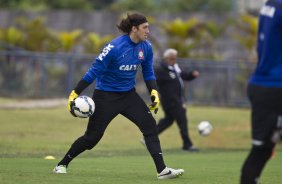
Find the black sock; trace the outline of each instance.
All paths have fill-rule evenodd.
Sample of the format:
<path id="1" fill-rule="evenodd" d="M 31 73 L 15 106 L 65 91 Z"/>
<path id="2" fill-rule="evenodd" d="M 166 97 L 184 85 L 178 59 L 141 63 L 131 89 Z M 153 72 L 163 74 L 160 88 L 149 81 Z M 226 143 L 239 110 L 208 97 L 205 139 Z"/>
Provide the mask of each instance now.
<path id="1" fill-rule="evenodd" d="M 167 166 L 165 166 L 163 158 L 162 153 L 158 153 L 160 154 L 153 154 L 151 155 L 153 159 L 158 173 L 162 172 L 165 168 Z"/>
<path id="2" fill-rule="evenodd" d="M 63 158 L 57 165 L 66 165 L 64 166 L 68 167 L 68 165 L 72 160 L 74 157 L 73 157 L 68 153 L 71 152 L 71 148 Z"/>
<path id="3" fill-rule="evenodd" d="M 63 165 L 68 166 L 69 163 L 77 156 L 84 151 L 89 148 L 89 144 L 87 143 L 83 137 L 83 136 L 79 138 L 72 144 L 72 146 L 71 147 L 63 158 L 58 164 L 59 165 Z"/>
<path id="4" fill-rule="evenodd" d="M 144 137 L 146 144 L 147 148 L 153 159 L 158 173 L 159 173 L 167 166 L 165 166 L 162 154 L 162 152 L 159 139 L 157 135 L 158 134 L 152 134 L 152 135 Z"/>
<path id="5" fill-rule="evenodd" d="M 265 165 L 271 156 L 272 152 L 272 148 L 271 147 L 269 148 L 252 148 L 252 149 L 244 164 L 242 168 L 241 175 L 241 184 L 257 184 L 261 173 Z"/>

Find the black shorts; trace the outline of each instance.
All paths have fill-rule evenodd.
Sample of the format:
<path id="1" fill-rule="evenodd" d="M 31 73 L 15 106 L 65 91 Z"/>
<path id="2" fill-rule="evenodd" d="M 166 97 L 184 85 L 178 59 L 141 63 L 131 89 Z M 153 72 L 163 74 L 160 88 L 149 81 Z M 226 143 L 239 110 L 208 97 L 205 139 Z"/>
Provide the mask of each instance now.
<path id="1" fill-rule="evenodd" d="M 98 90 L 96 89 L 94 92 L 93 97 L 95 104 L 95 110 L 93 115 L 89 119 L 87 130 L 89 132 L 97 131 L 104 132 L 106 128 L 109 124 L 116 116 L 120 114 L 124 116 L 135 124 L 136 124 L 143 134 L 151 134 L 157 132 L 156 126 L 156 122 L 147 106 L 140 96 L 136 93 L 135 89 L 127 92 L 110 92 Z"/>
<path id="2" fill-rule="evenodd" d="M 276 88 L 264 87 L 253 85 L 248 85 L 248 96 L 250 100 L 251 104 L 252 113 L 251 117 L 252 121 L 252 136 L 253 142 L 252 140 L 253 145 L 258 146 L 271 143 L 271 140 L 274 132 L 277 128 L 279 121 L 282 121 L 282 88 Z"/>

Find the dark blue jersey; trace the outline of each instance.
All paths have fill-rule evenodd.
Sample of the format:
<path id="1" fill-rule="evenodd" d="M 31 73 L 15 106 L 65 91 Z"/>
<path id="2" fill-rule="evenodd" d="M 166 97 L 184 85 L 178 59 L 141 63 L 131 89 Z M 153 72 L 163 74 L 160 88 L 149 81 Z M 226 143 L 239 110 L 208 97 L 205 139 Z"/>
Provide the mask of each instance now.
<path id="1" fill-rule="evenodd" d="M 270 87 L 282 87 L 282 0 L 270 0 L 263 6 L 260 12 L 259 22 L 258 37 L 258 44 L 257 49 L 258 57 L 258 61 L 256 69 L 249 81 L 249 83 L 261 86 Z"/>
<path id="2" fill-rule="evenodd" d="M 103 49 L 99 56 L 98 55 L 90 68 L 86 73 L 82 79 L 91 84 L 96 79 L 96 89 L 107 91 L 115 91 L 119 92 L 128 91 L 134 88 L 136 81 L 135 79 L 138 68 L 142 67 L 143 77 L 145 81 L 150 80 L 155 80 L 155 76 L 153 70 L 152 63 L 153 65 L 153 53 L 151 45 L 148 41 L 143 41 L 136 44 L 130 39 L 129 35 L 123 35 L 113 40 L 107 45 Z"/>

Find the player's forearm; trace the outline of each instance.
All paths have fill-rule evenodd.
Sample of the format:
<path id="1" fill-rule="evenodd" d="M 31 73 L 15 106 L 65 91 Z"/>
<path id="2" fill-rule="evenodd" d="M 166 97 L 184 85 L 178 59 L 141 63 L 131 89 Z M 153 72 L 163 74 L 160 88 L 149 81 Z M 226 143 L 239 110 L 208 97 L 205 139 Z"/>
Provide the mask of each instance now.
<path id="1" fill-rule="evenodd" d="M 149 92 L 150 94 L 153 89 L 157 90 L 157 85 L 156 80 L 148 80 L 146 81 L 145 81 L 147 88 Z"/>
<path id="2" fill-rule="evenodd" d="M 91 84 L 89 83 L 83 79 L 81 79 L 78 83 L 74 90 L 77 94 L 79 94 Z"/>

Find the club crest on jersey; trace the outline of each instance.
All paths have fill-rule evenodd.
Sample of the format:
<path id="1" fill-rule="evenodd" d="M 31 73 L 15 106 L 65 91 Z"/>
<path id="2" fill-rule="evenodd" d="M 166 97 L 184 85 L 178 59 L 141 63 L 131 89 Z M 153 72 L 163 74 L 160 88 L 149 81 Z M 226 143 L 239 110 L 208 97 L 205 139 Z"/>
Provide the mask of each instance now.
<path id="1" fill-rule="evenodd" d="M 141 48 L 138 53 L 138 59 L 140 60 L 144 60 L 144 52 Z"/>

